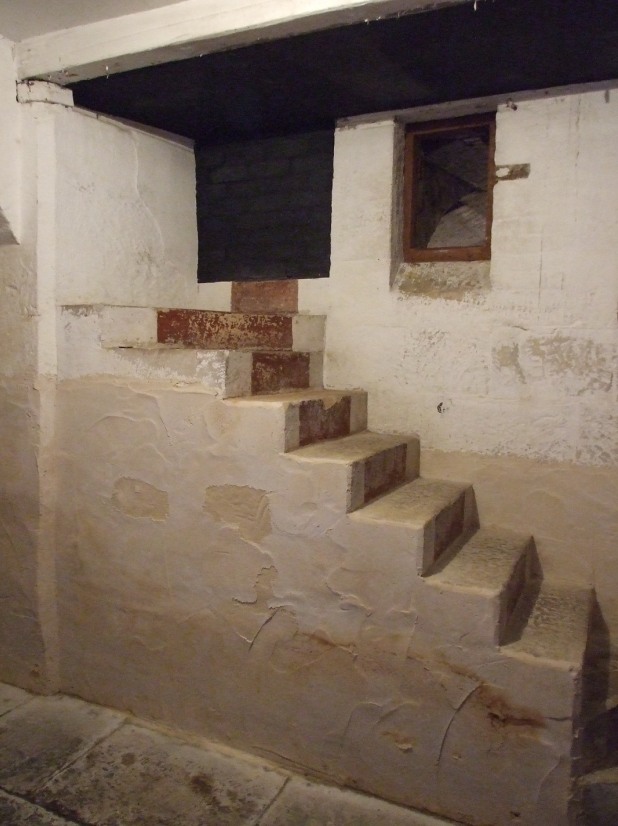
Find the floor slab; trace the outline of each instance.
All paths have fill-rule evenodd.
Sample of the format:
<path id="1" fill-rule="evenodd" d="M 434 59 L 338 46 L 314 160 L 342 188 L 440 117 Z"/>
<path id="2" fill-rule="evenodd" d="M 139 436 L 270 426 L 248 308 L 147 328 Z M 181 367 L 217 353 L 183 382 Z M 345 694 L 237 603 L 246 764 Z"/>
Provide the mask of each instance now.
<path id="1" fill-rule="evenodd" d="M 255 824 L 285 783 L 288 775 L 261 762 L 237 758 L 215 750 L 197 746 L 138 725 L 127 724 L 55 777 L 39 791 L 35 800 L 48 809 L 92 826 L 204 826 L 245 826 Z"/>
<path id="2" fill-rule="evenodd" d="M 27 692 L 19 688 L 5 684 L 0 683 L 0 716 L 31 700 L 32 696 Z"/>
<path id="3" fill-rule="evenodd" d="M 449 826 L 448 822 L 405 809 L 368 796 L 349 791 L 310 782 L 301 778 L 293 778 L 286 785 L 283 791 L 260 821 L 258 826 Z"/>
<path id="4" fill-rule="evenodd" d="M 38 697 L 0 683 L 0 826 L 446 826 L 446 822 L 360 794 L 311 782 L 267 762 L 181 733 L 165 731 L 115 712 L 68 697 Z"/>
<path id="5" fill-rule="evenodd" d="M 60 818 L 38 807 L 23 799 L 0 792 L 0 823 L 4 826 L 73 826 L 71 822 Z"/>
<path id="6" fill-rule="evenodd" d="M 87 751 L 96 743 L 117 728 L 124 719 L 124 715 L 68 697 L 55 696 L 51 697 L 37 697 L 5 714 L 0 720 L 0 786 L 7 792 L 27 795 L 40 786 L 56 772 Z"/>

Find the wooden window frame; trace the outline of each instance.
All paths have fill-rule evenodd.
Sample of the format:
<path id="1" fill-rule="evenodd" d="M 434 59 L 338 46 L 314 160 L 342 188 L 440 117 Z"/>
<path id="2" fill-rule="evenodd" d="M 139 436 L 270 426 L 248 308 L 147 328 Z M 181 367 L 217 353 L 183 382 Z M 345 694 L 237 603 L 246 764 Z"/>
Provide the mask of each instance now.
<path id="1" fill-rule="evenodd" d="M 429 122 L 410 125 L 406 131 L 404 155 L 404 199 L 403 256 L 405 262 L 458 261 L 476 261 L 489 260 L 491 256 L 491 228 L 493 212 L 493 188 L 495 181 L 495 113 Z M 413 224 L 415 213 L 415 181 L 418 175 L 421 160 L 417 148 L 418 139 L 427 135 L 459 131 L 471 127 L 489 127 L 487 183 L 486 233 L 483 245 L 463 247 L 422 248 L 413 246 Z"/>

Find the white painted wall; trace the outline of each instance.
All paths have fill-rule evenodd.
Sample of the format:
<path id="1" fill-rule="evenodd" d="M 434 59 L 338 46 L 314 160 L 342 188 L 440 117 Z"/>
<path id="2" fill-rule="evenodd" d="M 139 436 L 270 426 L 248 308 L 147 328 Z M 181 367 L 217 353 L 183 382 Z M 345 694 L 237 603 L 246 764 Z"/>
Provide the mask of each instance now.
<path id="1" fill-rule="evenodd" d="M 0 637 L 2 679 L 40 691 L 54 690 L 56 658 L 54 535 L 53 531 L 55 475 L 52 469 L 55 402 L 54 268 L 53 217 L 54 169 L 53 108 L 39 103 L 20 105 L 16 99 L 15 73 L 9 60 L 0 61 L 0 139 L 6 152 L 0 152 L 0 176 L 7 185 L 1 196 L 15 196 L 12 202 L 21 223 L 20 242 L 0 245 L 0 441 L 2 448 L 0 479 Z M 5 42 L 0 48 L 6 58 Z"/>
<path id="2" fill-rule="evenodd" d="M 13 43 L 0 35 L 0 208 L 0 245 L 14 243 L 19 239 L 21 230 L 21 203 L 20 182 L 21 164 L 20 137 L 20 111 L 15 99 L 15 73 L 13 51 Z"/>
<path id="3" fill-rule="evenodd" d="M 498 113 L 496 163 L 502 164 L 530 163 L 529 179 L 499 182 L 495 189 L 490 285 L 440 291 L 458 267 L 400 267 L 397 286 L 388 286 L 392 267 L 391 244 L 397 221 L 391 198 L 391 178 L 400 175 L 399 128 L 391 121 L 340 130 L 336 136 L 331 285 L 326 376 L 329 386 L 362 386 L 371 391 L 371 423 L 379 429 L 419 432 L 427 448 L 612 466 L 618 458 L 618 432 L 616 371 L 618 346 L 618 257 L 614 251 L 618 222 L 618 200 L 609 182 L 618 180 L 618 95 L 597 92 L 518 104 L 516 112 L 505 107 Z M 483 266 L 472 265 L 467 272 L 478 275 Z"/>
<path id="4" fill-rule="evenodd" d="M 195 167 L 192 146 L 135 129 L 118 122 L 73 109 L 59 109 L 56 118 L 57 168 L 58 177 L 56 225 L 58 268 L 57 304 L 90 304 L 97 303 L 136 306 L 193 306 L 197 298 L 197 235 L 195 201 Z"/>
<path id="5" fill-rule="evenodd" d="M 615 92 L 597 92 L 518 103 L 518 109 L 501 108 L 497 114 L 497 164 L 531 164 L 528 179 L 498 182 L 495 191 L 491 266 L 462 264 L 402 266 L 399 261 L 401 130 L 392 120 L 340 129 L 336 135 L 333 201 L 332 265 L 327 327 L 326 386 L 363 387 L 369 391 L 370 427 L 380 431 L 419 432 L 422 448 L 422 472 L 426 475 L 474 482 L 482 525 L 494 523 L 534 534 L 547 576 L 593 582 L 614 640 L 618 635 L 618 578 L 616 562 L 618 527 L 618 418 L 616 414 L 618 351 L 618 258 L 615 241 L 618 231 L 618 200 L 613 182 L 618 180 L 618 97 Z"/>

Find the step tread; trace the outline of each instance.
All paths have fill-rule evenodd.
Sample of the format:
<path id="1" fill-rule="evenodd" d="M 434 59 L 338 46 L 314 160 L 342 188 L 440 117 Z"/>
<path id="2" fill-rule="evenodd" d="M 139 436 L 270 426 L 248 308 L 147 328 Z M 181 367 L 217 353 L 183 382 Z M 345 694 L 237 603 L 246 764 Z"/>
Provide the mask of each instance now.
<path id="1" fill-rule="evenodd" d="M 580 585 L 553 584 L 543 581 L 538 595 L 520 639 L 504 647 L 505 652 L 521 654 L 581 667 L 587 642 L 590 617 L 593 601 L 593 590 Z"/>
<path id="2" fill-rule="evenodd" d="M 581 785 L 608 784 L 617 786 L 616 790 L 618 794 L 618 766 L 611 766 L 595 770 L 579 777 L 576 784 Z"/>
<path id="3" fill-rule="evenodd" d="M 307 388 L 309 389 L 289 390 L 275 393 L 259 394 L 226 400 L 226 404 L 238 406 L 275 406 L 289 404 L 296 404 L 308 401 L 321 400 L 333 404 L 346 397 L 357 397 L 366 395 L 366 391 L 350 390 L 334 390 L 318 388 Z"/>
<path id="4" fill-rule="evenodd" d="M 291 457 L 303 461 L 327 461 L 336 463 L 347 464 L 367 459 L 383 451 L 408 444 L 413 439 L 387 434 L 381 434 L 367 431 L 362 432 L 339 438 L 311 444 L 287 454 Z"/>
<path id="5" fill-rule="evenodd" d="M 426 581 L 435 585 L 476 591 L 491 594 L 499 594 L 508 582 L 515 567 L 531 542 L 531 536 L 526 536 L 498 529 L 486 528 L 478 530 L 448 563 L 442 570 L 428 577 Z"/>
<path id="6" fill-rule="evenodd" d="M 287 318 L 299 315 L 297 312 L 291 311 L 286 312 L 280 311 L 264 311 L 260 310 L 247 312 L 235 310 L 215 310 L 203 309 L 181 308 L 158 308 L 157 312 L 161 314 L 175 314 L 184 313 L 193 317 L 209 318 L 220 317 L 228 320 L 232 317 L 236 317 L 240 319 L 247 317 L 252 318 L 256 317 L 273 318 L 282 317 Z M 312 314 L 312 317 L 322 317 L 317 314 Z"/>
<path id="7" fill-rule="evenodd" d="M 350 517 L 363 521 L 374 521 L 410 527 L 417 529 L 425 526 L 428 522 L 445 508 L 454 503 L 470 486 L 465 484 L 433 479 L 418 478 L 401 486 L 381 497 L 354 513 Z"/>

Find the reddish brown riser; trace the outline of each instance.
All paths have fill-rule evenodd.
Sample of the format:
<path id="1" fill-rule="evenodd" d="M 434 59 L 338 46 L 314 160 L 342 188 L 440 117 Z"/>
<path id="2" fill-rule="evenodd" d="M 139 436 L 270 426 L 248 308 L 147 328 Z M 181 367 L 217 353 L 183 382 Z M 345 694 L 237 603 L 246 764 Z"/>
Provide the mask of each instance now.
<path id="1" fill-rule="evenodd" d="M 300 353 L 280 352 L 278 353 L 257 353 L 253 355 L 251 381 L 251 392 L 254 394 L 275 392 L 279 390 L 308 388 L 310 384 L 310 357 L 308 353 Z"/>
<path id="2" fill-rule="evenodd" d="M 296 313 L 298 309 L 298 280 L 282 280 L 280 281 L 245 282 L 232 282 L 231 306 L 232 312 L 257 313 Z"/>
<path id="3" fill-rule="evenodd" d="M 321 440 L 342 437 L 350 434 L 350 418 L 351 404 L 350 397 L 348 396 L 326 407 L 322 399 L 309 400 L 301 402 L 299 409 L 299 446 L 307 445 Z"/>
<path id="4" fill-rule="evenodd" d="M 365 461 L 364 486 L 364 501 L 366 502 L 375 497 L 388 491 L 395 486 L 405 481 L 406 477 L 407 445 L 403 444 L 397 447 L 374 456 Z"/>
<path id="5" fill-rule="evenodd" d="M 293 342 L 292 326 L 293 316 L 270 314 L 249 314 L 198 310 L 178 310 L 158 310 L 157 325 L 157 339 L 159 343 L 207 349 L 291 350 Z"/>

